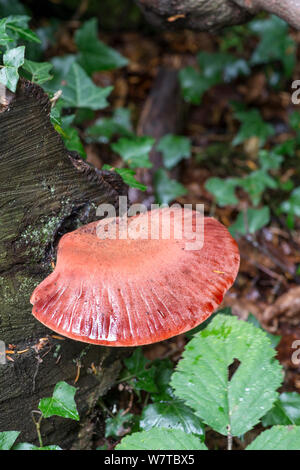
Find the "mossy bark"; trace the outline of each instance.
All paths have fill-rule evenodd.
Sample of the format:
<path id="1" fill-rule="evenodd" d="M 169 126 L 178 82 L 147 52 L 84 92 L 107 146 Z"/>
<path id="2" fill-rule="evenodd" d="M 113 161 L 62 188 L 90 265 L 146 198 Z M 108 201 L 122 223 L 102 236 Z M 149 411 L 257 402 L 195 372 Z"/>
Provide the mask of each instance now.
<path id="1" fill-rule="evenodd" d="M 38 86 L 22 80 L 15 95 L 3 100 L 0 116 L 0 338 L 14 354 L 9 354 L 10 360 L 4 365 L 0 365 L 0 430 L 21 430 L 21 441 L 36 442 L 36 435 L 30 411 L 36 409 L 40 398 L 51 395 L 55 384 L 62 379 L 72 384 L 80 370 L 76 399 L 82 417 L 87 413 L 91 404 L 111 386 L 120 368 L 120 358 L 124 350 L 91 346 L 70 340 L 53 338 L 53 333 L 37 321 L 31 314 L 30 296 L 36 285 L 50 273 L 55 259 L 56 247 L 59 239 L 63 234 L 95 219 L 95 211 L 100 203 L 110 203 L 117 207 L 119 195 L 126 194 L 126 189 L 119 177 L 111 172 L 100 172 L 66 150 L 60 137 L 55 131 L 49 120 L 50 106 L 48 98 Z M 74 421 L 56 418 L 43 421 L 42 430 L 45 444 L 58 444 L 65 448 L 73 441 L 79 428 Z"/>

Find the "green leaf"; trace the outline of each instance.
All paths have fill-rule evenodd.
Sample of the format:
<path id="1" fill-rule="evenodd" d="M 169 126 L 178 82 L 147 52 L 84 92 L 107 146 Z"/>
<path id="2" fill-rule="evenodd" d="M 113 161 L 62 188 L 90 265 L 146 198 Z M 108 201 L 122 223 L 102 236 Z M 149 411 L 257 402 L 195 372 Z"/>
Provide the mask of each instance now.
<path id="1" fill-rule="evenodd" d="M 24 56 L 25 46 L 20 46 L 9 50 L 4 53 L 3 58 L 3 62 L 4 66 L 0 70 L 0 82 L 13 92 L 15 93 L 19 77 L 18 69 L 24 62 Z"/>
<path id="2" fill-rule="evenodd" d="M 60 382 L 56 384 L 54 389 L 53 396 L 48 398 L 44 398 L 40 400 L 38 407 L 42 413 L 44 418 L 50 417 L 54 415 L 79 421 L 79 416 L 74 398 L 76 392 L 76 388 L 70 385 L 65 382 Z"/>
<path id="3" fill-rule="evenodd" d="M 125 424 L 130 422 L 132 419 L 134 415 L 130 413 L 123 414 L 125 410 L 119 410 L 117 414 L 113 417 L 111 417 L 106 420 L 105 435 L 106 438 L 111 436 L 117 438 L 124 435 L 126 431 L 126 427 Z"/>
<path id="4" fill-rule="evenodd" d="M 131 357 L 124 360 L 125 365 L 127 369 L 123 373 L 123 378 L 126 378 L 126 376 L 132 376 L 136 378 L 134 382 L 134 388 L 137 390 L 144 390 L 149 392 L 154 393 L 158 391 L 155 381 L 156 370 L 153 366 L 148 367 L 150 364 L 150 360 L 146 359 L 142 352 L 141 348 L 137 348 L 134 352 Z"/>
<path id="5" fill-rule="evenodd" d="M 141 429 L 147 431 L 153 428 L 180 429 L 181 430 L 188 434 L 195 434 L 204 436 L 204 426 L 201 420 L 195 415 L 193 410 L 188 407 L 181 401 L 176 399 L 171 401 L 151 404 L 143 408 L 140 424 Z"/>
<path id="6" fill-rule="evenodd" d="M 67 84 L 61 87 L 63 91 L 63 99 L 68 106 L 79 108 L 81 107 L 96 110 L 105 108 L 108 104 L 106 99 L 112 90 L 112 87 L 101 88 L 96 86 L 87 75 L 80 65 L 74 62 L 71 66 L 65 80 Z"/>
<path id="7" fill-rule="evenodd" d="M 137 136 L 130 138 L 122 137 L 115 143 L 111 145 L 112 150 L 119 154 L 123 159 L 127 163 L 131 169 L 140 168 L 151 168 L 152 164 L 149 158 L 149 154 L 155 142 L 155 138 L 144 136 Z"/>
<path id="8" fill-rule="evenodd" d="M 278 189 L 278 184 L 275 179 L 270 176 L 267 172 L 262 169 L 262 170 L 253 171 L 247 176 L 239 180 L 239 186 L 243 188 L 249 195 L 253 204 L 257 205 L 260 203 L 262 195 L 267 188 L 274 189 Z"/>
<path id="9" fill-rule="evenodd" d="M 157 148 L 158 151 L 162 152 L 163 157 L 163 161 L 166 168 L 170 169 L 176 166 L 183 158 L 188 159 L 191 155 L 191 143 L 189 138 L 175 135 L 169 134 L 161 138 Z"/>
<path id="10" fill-rule="evenodd" d="M 123 108 L 117 108 L 114 112 L 111 118 L 101 118 L 97 120 L 94 124 L 86 129 L 86 133 L 88 140 L 92 142 L 107 143 L 111 140 L 113 136 L 117 135 L 122 136 L 129 137 L 133 136 L 132 127 L 130 116 L 130 110 Z"/>
<path id="11" fill-rule="evenodd" d="M 35 32 L 28 28 L 28 22 L 29 24 L 30 17 L 26 15 L 12 15 L 7 18 L 6 23 L 8 29 L 12 31 L 17 37 L 27 41 L 31 41 L 40 44 L 41 42 L 39 38 Z"/>
<path id="12" fill-rule="evenodd" d="M 13 41 L 13 39 L 7 34 L 6 29 L 6 22 L 7 22 L 6 18 L 4 18 L 0 20 L 0 45 L 3 45 L 8 46 L 8 43 Z"/>
<path id="13" fill-rule="evenodd" d="M 44 90 L 51 93 L 54 93 L 61 89 L 65 82 L 66 77 L 70 70 L 71 66 L 75 63 L 76 59 L 75 55 L 70 54 L 59 57 L 55 57 L 50 60 L 51 65 L 52 63 L 53 69 L 51 72 L 54 78 L 49 82 L 44 83 L 43 86 Z"/>
<path id="14" fill-rule="evenodd" d="M 292 192 L 289 199 L 288 200 L 281 203 L 280 207 L 282 212 L 289 214 L 296 215 L 294 216 L 300 217 L 300 187 L 296 187 Z"/>
<path id="15" fill-rule="evenodd" d="M 23 68 L 31 74 L 31 81 L 34 83 L 41 84 L 47 81 L 52 79 L 52 75 L 48 74 L 52 67 L 52 64 L 48 62 L 36 62 L 28 60 L 25 60 L 24 63 Z"/>
<path id="16" fill-rule="evenodd" d="M 93 18 L 84 23 L 81 28 L 76 31 L 75 35 L 75 39 L 79 52 L 77 61 L 90 76 L 93 72 L 113 69 L 125 66 L 128 64 L 128 60 L 115 50 L 106 45 L 98 39 L 98 34 L 97 19 Z"/>
<path id="17" fill-rule="evenodd" d="M 240 59 L 233 55 L 228 53 L 222 52 L 210 53 L 205 51 L 201 51 L 197 56 L 197 60 L 202 71 L 205 77 L 212 80 L 212 84 L 222 83 L 223 81 L 228 82 L 236 78 L 240 75 L 249 75 L 250 71 L 249 67 L 244 59 Z"/>
<path id="18" fill-rule="evenodd" d="M 266 150 L 260 150 L 259 154 L 258 155 L 260 165 L 262 170 L 266 171 L 279 169 L 284 159 L 284 157 L 278 153 L 272 152 L 270 152 Z"/>
<path id="19" fill-rule="evenodd" d="M 170 429 L 158 428 L 132 434 L 122 439 L 121 443 L 116 446 L 116 450 L 207 450 L 206 446 L 200 441 L 199 437 L 192 434 L 187 434 L 178 429 Z"/>
<path id="20" fill-rule="evenodd" d="M 104 166 L 103 164 L 102 170 L 109 170 L 113 169 L 114 171 L 120 175 L 125 184 L 126 184 L 131 187 L 136 188 L 142 191 L 146 191 L 147 187 L 135 179 L 134 174 L 135 176 L 136 171 L 131 169 L 125 168 L 114 168 L 109 165 L 105 164 Z"/>
<path id="21" fill-rule="evenodd" d="M 235 205 L 239 202 L 235 194 L 235 190 L 240 180 L 239 178 L 231 178 L 223 179 L 216 177 L 212 177 L 207 180 L 205 184 L 205 188 L 215 197 L 216 201 L 219 206 L 223 207 L 227 205 Z"/>
<path id="22" fill-rule="evenodd" d="M 275 426 L 270 429 L 263 432 L 245 449 L 247 450 L 300 450 L 300 426 Z"/>
<path id="23" fill-rule="evenodd" d="M 267 427 L 273 425 L 288 425 L 292 424 L 296 425 L 300 425 L 300 394 L 296 392 L 285 392 L 280 395 L 278 399 L 275 403 L 273 407 L 261 420 L 264 427 Z"/>
<path id="24" fill-rule="evenodd" d="M 260 147 L 264 145 L 267 139 L 275 133 L 273 126 L 265 122 L 262 118 L 260 112 L 256 109 L 252 109 L 248 110 L 241 110 L 234 113 L 234 117 L 241 122 L 241 125 L 238 133 L 231 144 L 238 145 L 242 143 L 246 140 L 252 137 L 257 137 L 260 143 Z"/>
<path id="25" fill-rule="evenodd" d="M 188 102 L 197 105 L 201 103 L 203 94 L 209 89 L 213 86 L 212 80 L 203 76 L 196 70 L 192 67 L 189 66 L 180 70 L 179 75 L 179 80 L 183 97 Z"/>
<path id="26" fill-rule="evenodd" d="M 186 404 L 195 410 L 195 414 L 216 431 L 227 436 L 228 426 L 232 435 L 242 435 L 258 423 L 260 418 L 272 407 L 277 395 L 276 391 L 282 381 L 282 369 L 278 361 L 274 359 L 275 353 L 265 333 L 252 325 L 234 317 L 218 314 L 205 329 L 196 334 L 188 344 L 176 371 L 172 377 L 171 383 L 178 398 L 184 400 Z M 236 358 L 240 363 L 233 376 L 229 379 L 229 367 Z"/>
<path id="27" fill-rule="evenodd" d="M 270 210 L 268 206 L 264 206 L 260 209 L 256 209 L 250 208 L 245 211 L 247 212 L 240 212 L 235 222 L 230 226 L 229 231 L 234 237 L 238 234 L 245 235 L 248 233 L 252 234 L 264 227 L 268 225 L 270 221 Z"/>
<path id="28" fill-rule="evenodd" d="M 274 348 L 278 345 L 281 339 L 281 336 L 277 335 L 274 335 L 264 330 L 260 324 L 258 320 L 254 315 L 250 313 L 248 316 L 247 321 L 256 327 L 262 329 L 266 334 L 269 339 L 270 339 L 271 345 Z"/>
<path id="29" fill-rule="evenodd" d="M 168 204 L 173 201 L 177 198 L 186 194 L 187 194 L 187 190 L 182 184 L 175 180 L 169 178 L 167 173 L 164 169 L 160 169 L 155 172 L 154 181 L 156 201 L 160 204 Z"/>
<path id="30" fill-rule="evenodd" d="M 20 433 L 19 431 L 3 431 L 5 432 L 0 432 L 0 450 L 10 450 L 18 437 Z"/>
<path id="31" fill-rule="evenodd" d="M 269 18 L 261 20 L 255 20 L 249 24 L 250 29 L 255 33 L 261 37 L 261 39 L 251 58 L 250 63 L 253 65 L 268 63 L 276 61 L 280 61 L 283 65 L 286 77 L 290 77 L 294 69 L 296 61 L 296 43 L 288 33 L 288 26 L 286 22 L 275 15 L 271 15 Z"/>
<path id="32" fill-rule="evenodd" d="M 67 149 L 71 151 L 76 151 L 81 157 L 86 158 L 86 153 L 84 147 L 82 143 L 77 129 L 73 127 L 67 126 L 69 127 L 62 127 L 63 131 L 62 138 Z"/>
<path id="33" fill-rule="evenodd" d="M 13 450 L 23 450 L 21 451 L 28 450 L 36 450 L 40 451 L 55 450 L 62 450 L 59 446 L 55 445 L 51 445 L 40 447 L 34 445 L 29 443 L 22 443 L 15 445 L 13 448 Z"/>

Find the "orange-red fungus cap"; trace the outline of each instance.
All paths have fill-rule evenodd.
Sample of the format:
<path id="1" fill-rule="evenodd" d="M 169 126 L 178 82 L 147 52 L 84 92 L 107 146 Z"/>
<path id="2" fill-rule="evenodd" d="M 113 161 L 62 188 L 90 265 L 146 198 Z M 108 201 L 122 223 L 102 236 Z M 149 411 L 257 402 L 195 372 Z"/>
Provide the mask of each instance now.
<path id="1" fill-rule="evenodd" d="M 224 295 L 236 278 L 239 266 L 239 251 L 235 241 L 224 226 L 213 218 L 205 218 L 202 227 L 198 222 L 198 213 L 188 209 L 159 209 L 129 218 L 127 222 L 120 218 L 107 219 L 91 223 L 63 236 L 59 242 L 56 269 L 35 290 L 31 298 L 34 316 L 49 328 L 60 334 L 78 341 L 111 346 L 135 346 L 158 342 L 192 329 L 208 318 L 222 301 Z M 205 241 L 201 249 L 201 230 Z M 179 234 L 181 225 L 183 235 Z"/>

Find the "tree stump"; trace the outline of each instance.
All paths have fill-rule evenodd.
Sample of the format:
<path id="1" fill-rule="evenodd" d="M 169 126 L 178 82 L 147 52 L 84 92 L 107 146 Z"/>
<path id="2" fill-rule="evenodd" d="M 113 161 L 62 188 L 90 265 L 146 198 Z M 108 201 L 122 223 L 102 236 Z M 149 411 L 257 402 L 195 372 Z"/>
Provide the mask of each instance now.
<path id="1" fill-rule="evenodd" d="M 79 156 L 67 151 L 61 139 L 50 122 L 50 101 L 41 88 L 26 81 L 21 81 L 15 95 L 8 93 L 0 108 L 0 308 L 0 339 L 11 352 L 6 364 L 0 364 L 0 431 L 13 430 L 22 431 L 19 440 L 34 443 L 38 442 L 30 411 L 36 410 L 40 398 L 51 396 L 55 384 L 62 379 L 73 385 L 75 381 L 78 389 L 75 397 L 82 420 L 100 395 L 104 394 L 114 382 L 120 368 L 120 359 L 125 349 L 99 347 L 58 337 L 36 320 L 31 313 L 30 296 L 35 287 L 52 271 L 58 239 L 65 233 L 75 229 L 81 224 L 95 220 L 96 209 L 100 203 L 110 203 L 118 208 L 118 195 L 125 195 L 127 190 L 119 176 L 111 172 L 99 171 L 82 160 Z M 71 420 L 56 417 L 43 420 L 41 431 L 45 444 L 57 444 L 64 448 L 69 448 L 77 435 L 79 424 Z"/>

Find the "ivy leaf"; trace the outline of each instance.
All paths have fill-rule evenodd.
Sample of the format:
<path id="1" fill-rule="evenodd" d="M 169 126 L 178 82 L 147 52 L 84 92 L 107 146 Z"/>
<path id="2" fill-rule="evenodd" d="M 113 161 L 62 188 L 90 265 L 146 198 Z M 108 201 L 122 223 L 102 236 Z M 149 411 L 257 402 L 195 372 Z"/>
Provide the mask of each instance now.
<path id="1" fill-rule="evenodd" d="M 154 366 L 147 367 L 151 362 L 147 359 L 146 359 L 142 352 L 141 348 L 137 348 L 130 358 L 125 359 L 124 361 L 127 371 L 123 371 L 123 377 L 127 375 L 135 377 L 136 379 L 134 382 L 134 388 L 137 390 L 144 390 L 149 392 L 154 393 L 158 391 L 155 382 L 155 376 L 156 372 Z"/>
<path id="2" fill-rule="evenodd" d="M 203 94 L 214 84 L 211 79 L 203 76 L 196 70 L 192 67 L 188 66 L 180 70 L 179 75 L 179 80 L 181 88 L 182 93 L 185 100 L 190 103 L 197 105 L 201 103 Z"/>
<path id="3" fill-rule="evenodd" d="M 182 159 L 186 159 L 190 157 L 191 153 L 191 143 L 189 138 L 175 135 L 169 134 L 161 138 L 157 148 L 158 151 L 162 152 L 163 157 L 163 161 L 166 168 L 170 169 L 177 165 Z"/>
<path id="4" fill-rule="evenodd" d="M 205 444 L 200 441 L 199 437 L 192 434 L 187 434 L 181 430 L 177 429 L 170 429 L 158 428 L 132 434 L 123 438 L 120 444 L 116 446 L 116 450 L 207 450 Z"/>
<path id="5" fill-rule="evenodd" d="M 123 108 L 117 108 L 114 112 L 111 118 L 101 118 L 97 120 L 94 124 L 86 129 L 86 133 L 88 140 L 92 142 L 107 143 L 116 135 L 128 137 L 133 137 L 132 126 L 130 116 L 130 110 Z"/>
<path id="6" fill-rule="evenodd" d="M 30 17 L 26 15 L 11 15 L 6 18 L 7 29 L 11 30 L 19 38 L 21 38 L 27 41 L 31 41 L 40 44 L 41 41 L 35 32 L 28 28 L 28 22 L 29 24 Z"/>
<path id="7" fill-rule="evenodd" d="M 10 450 L 18 437 L 20 433 L 19 431 L 3 431 L 5 432 L 0 432 L 0 450 Z"/>
<path id="8" fill-rule="evenodd" d="M 250 63 L 253 65 L 268 63 L 275 61 L 280 61 L 283 65 L 286 77 L 290 77 L 294 69 L 296 61 L 296 43 L 288 33 L 288 26 L 286 22 L 275 15 L 271 15 L 269 18 L 261 20 L 252 21 L 249 25 L 250 30 L 261 37 L 261 39 L 251 58 Z"/>
<path id="9" fill-rule="evenodd" d="M 264 145 L 267 139 L 275 133 L 273 126 L 265 122 L 262 118 L 260 112 L 256 109 L 252 109 L 248 110 L 239 110 L 234 113 L 234 117 L 241 122 L 241 125 L 238 133 L 234 139 L 232 143 L 234 146 L 242 143 L 246 140 L 252 137 L 257 137 L 260 143 L 260 147 Z"/>
<path id="10" fill-rule="evenodd" d="M 300 450 L 300 426 L 273 426 L 272 428 L 261 433 L 245 450 Z"/>
<path id="11" fill-rule="evenodd" d="M 130 413 L 123 414 L 125 410 L 119 410 L 117 414 L 113 417 L 111 417 L 106 420 L 105 435 L 106 438 L 111 436 L 117 438 L 124 435 L 126 433 L 125 424 L 130 422 L 133 419 L 134 415 Z"/>
<path id="12" fill-rule="evenodd" d="M 222 207 L 229 205 L 234 205 L 238 203 L 238 199 L 237 199 L 235 194 L 235 190 L 240 180 L 239 178 L 231 178 L 223 179 L 216 177 L 212 177 L 207 180 L 205 184 L 206 190 L 213 194 L 215 198 L 218 205 Z"/>
<path id="13" fill-rule="evenodd" d="M 114 168 L 114 171 L 120 175 L 125 184 L 126 184 L 131 187 L 136 188 L 142 191 L 146 191 L 147 187 L 138 181 L 136 179 L 134 176 L 136 172 L 134 170 L 126 168 Z M 110 170 L 113 168 L 109 165 L 103 165 L 102 169 L 105 170 Z"/>
<path id="14" fill-rule="evenodd" d="M 169 178 L 167 173 L 164 169 L 160 169 L 155 172 L 154 178 L 155 194 L 158 204 L 168 204 L 172 201 L 181 196 L 187 194 L 187 190 L 182 184 L 175 180 Z"/>
<path id="15" fill-rule="evenodd" d="M 296 392 L 285 392 L 280 395 L 278 399 L 275 403 L 273 407 L 261 420 L 264 427 L 267 427 L 273 425 L 288 425 L 292 424 L 300 426 L 300 394 Z"/>
<path id="16" fill-rule="evenodd" d="M 244 235 L 248 233 L 252 234 L 264 227 L 268 225 L 270 221 L 270 210 L 268 206 L 263 206 L 261 209 L 248 208 L 246 212 L 240 212 L 235 222 L 230 226 L 229 230 L 234 238 L 237 234 Z"/>
<path id="17" fill-rule="evenodd" d="M 201 70 L 205 77 L 211 79 L 213 85 L 224 81 L 228 82 L 236 78 L 240 75 L 249 75 L 250 69 L 247 63 L 244 59 L 240 59 L 231 54 L 224 52 L 210 53 L 205 51 L 201 51 L 197 56 L 197 60 L 201 69 Z"/>
<path id="18" fill-rule="evenodd" d="M 41 399 L 39 403 L 38 407 L 42 413 L 44 418 L 50 417 L 54 415 L 79 421 L 79 416 L 74 398 L 76 392 L 76 388 L 70 385 L 65 382 L 60 382 L 56 384 L 52 397 L 46 398 Z"/>
<path id="19" fill-rule="evenodd" d="M 282 202 L 280 207 L 282 211 L 283 212 L 289 214 L 296 215 L 294 216 L 300 217 L 300 187 L 296 187 L 292 192 L 289 199 L 286 201 Z"/>
<path id="20" fill-rule="evenodd" d="M 188 407 L 181 401 L 176 399 L 171 401 L 156 403 L 144 407 L 140 423 L 140 429 L 147 431 L 153 428 L 180 429 L 181 430 L 188 434 L 195 434 L 204 436 L 204 426 L 201 420 L 195 415 L 193 410 Z"/>
<path id="21" fill-rule="evenodd" d="M 82 143 L 77 129 L 73 127 L 69 126 L 67 127 L 62 127 L 63 131 L 62 136 L 64 143 L 67 149 L 71 151 L 76 151 L 81 157 L 86 158 L 86 153 L 84 147 Z"/>
<path id="22" fill-rule="evenodd" d="M 282 381 L 282 369 L 278 361 L 274 359 L 275 353 L 265 333 L 250 324 L 231 316 L 218 314 L 205 329 L 196 334 L 187 346 L 172 378 L 171 383 L 178 398 L 185 401 L 186 405 L 194 409 L 196 415 L 216 431 L 227 436 L 229 426 L 232 435 L 242 435 L 258 423 L 260 418 L 272 407 L 277 395 L 276 391 Z M 233 376 L 229 379 L 229 367 L 235 360 L 239 360 L 239 365 Z"/>
<path id="23" fill-rule="evenodd" d="M 262 170 L 266 171 L 271 170 L 275 170 L 279 169 L 284 159 L 284 157 L 278 153 L 272 152 L 270 152 L 266 150 L 260 150 L 259 154 L 258 155 L 260 165 Z"/>
<path id="24" fill-rule="evenodd" d="M 9 50 L 4 53 L 3 58 L 3 62 L 4 66 L 0 70 L 0 82 L 13 92 L 15 92 L 19 78 L 18 69 L 24 62 L 24 58 L 25 46 L 20 46 Z"/>
<path id="25" fill-rule="evenodd" d="M 93 72 L 113 69 L 120 67 L 122 67 L 128 64 L 128 60 L 115 50 L 106 45 L 98 39 L 98 34 L 97 19 L 93 18 L 84 23 L 81 28 L 76 31 L 75 35 L 75 39 L 79 52 L 77 61 L 90 76 Z"/>
<path id="26" fill-rule="evenodd" d="M 79 66 L 75 61 L 71 66 L 66 78 L 66 85 L 62 86 L 63 94 L 63 99 L 68 106 L 79 108 L 88 108 L 93 110 L 104 109 L 108 104 L 106 99 L 112 90 L 113 87 L 109 87 L 101 88 L 96 86 L 87 75 L 80 65 Z"/>
<path id="27" fill-rule="evenodd" d="M 5 45 L 7 46 L 9 42 L 11 42 L 14 40 L 7 34 L 6 29 L 6 22 L 7 22 L 6 18 L 4 18 L 0 20 L 0 45 Z"/>
<path id="28" fill-rule="evenodd" d="M 258 205 L 260 203 L 263 192 L 268 188 L 277 189 L 278 185 L 275 179 L 270 176 L 266 171 L 262 170 L 258 170 L 252 172 L 247 176 L 239 180 L 239 186 L 243 188 L 249 195 L 254 205 Z"/>
<path id="29" fill-rule="evenodd" d="M 59 57 L 53 57 L 50 61 L 53 67 L 52 73 L 53 77 L 51 81 L 43 84 L 44 90 L 51 93 L 54 93 L 61 89 L 65 82 L 66 77 L 70 70 L 71 66 L 75 63 L 76 59 L 75 55 L 70 54 Z"/>
<path id="30" fill-rule="evenodd" d="M 40 85 L 45 82 L 52 79 L 53 76 L 48 72 L 52 69 L 52 64 L 48 62 L 36 62 L 28 60 L 25 60 L 24 63 L 23 68 L 31 74 L 31 81 Z"/>
<path id="31" fill-rule="evenodd" d="M 155 138 L 144 136 L 137 136 L 130 138 L 122 137 L 115 143 L 111 145 L 112 150 L 119 154 L 123 159 L 127 163 L 131 169 L 140 168 L 151 168 L 152 164 L 149 158 L 149 154 L 155 142 Z"/>

